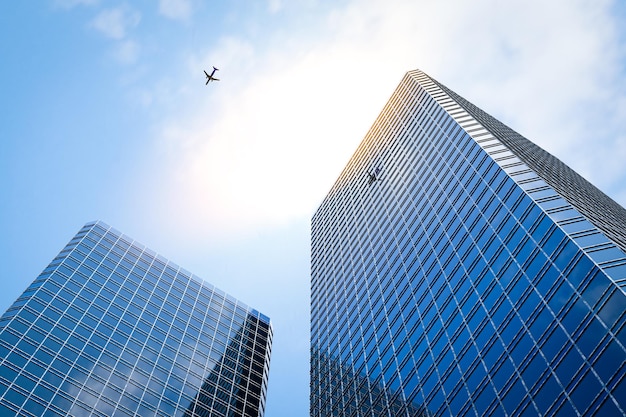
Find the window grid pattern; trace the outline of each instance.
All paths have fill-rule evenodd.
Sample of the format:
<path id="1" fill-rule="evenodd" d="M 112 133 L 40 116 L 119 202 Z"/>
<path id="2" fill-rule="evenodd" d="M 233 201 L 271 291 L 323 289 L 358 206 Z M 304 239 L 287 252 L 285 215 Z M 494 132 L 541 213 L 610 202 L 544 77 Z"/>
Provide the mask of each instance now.
<path id="1" fill-rule="evenodd" d="M 101 222 L 93 222 L 84 227 L 0 319 L 0 414 L 31 416 L 81 415 L 102 416 L 263 416 L 272 336 L 269 319 Z"/>
<path id="2" fill-rule="evenodd" d="M 539 196 L 535 200 L 559 224 L 565 226 L 571 237 L 587 250 L 606 273 L 626 292 L 626 259 L 617 255 L 626 251 L 626 210 L 613 200 L 558 159 L 510 128 L 439 83 L 431 79 L 436 86 L 444 91 L 465 109 L 484 127 L 479 142 L 491 142 L 490 146 L 497 147 L 498 154 L 489 152 L 500 165 L 513 177 L 523 175 L 529 176 L 522 180 L 520 185 L 526 190 Z"/>
<path id="3" fill-rule="evenodd" d="M 545 183 L 538 187 L 525 186 L 537 175 L 533 172 L 506 171 L 496 159 L 512 156 L 478 122 L 420 71 L 406 75 L 313 217 L 311 271 L 311 416 L 317 416 L 602 415 L 622 415 L 626 409 L 626 335 L 625 296 L 591 253 L 597 248 L 598 229 L 582 218 L 559 224 L 547 209 L 555 194 Z M 619 261 L 625 254 L 614 246 L 603 254 L 604 262 Z M 375 182 L 367 175 L 378 168 L 380 173 Z"/>

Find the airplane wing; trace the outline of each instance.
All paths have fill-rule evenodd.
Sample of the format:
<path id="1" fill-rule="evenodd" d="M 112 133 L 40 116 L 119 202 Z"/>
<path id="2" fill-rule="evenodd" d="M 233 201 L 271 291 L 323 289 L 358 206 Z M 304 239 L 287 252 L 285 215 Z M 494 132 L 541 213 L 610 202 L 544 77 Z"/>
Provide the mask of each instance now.
<path id="1" fill-rule="evenodd" d="M 219 81 L 219 79 L 218 79 L 213 76 L 217 69 L 218 68 L 213 67 L 214 69 L 211 74 L 208 74 L 205 69 L 203 71 L 207 78 L 205 85 L 209 85 L 207 84 L 211 81 Z"/>

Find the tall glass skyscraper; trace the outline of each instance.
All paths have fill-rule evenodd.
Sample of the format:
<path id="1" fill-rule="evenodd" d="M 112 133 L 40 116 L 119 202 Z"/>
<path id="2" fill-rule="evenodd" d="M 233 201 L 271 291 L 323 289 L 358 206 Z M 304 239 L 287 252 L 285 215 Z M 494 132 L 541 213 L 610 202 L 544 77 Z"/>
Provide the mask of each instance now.
<path id="1" fill-rule="evenodd" d="M 620 416 L 626 414 L 626 211 L 560 161 L 420 71 L 408 72 L 312 218 L 311 416 L 491 416 L 582 415 Z"/>
<path id="2" fill-rule="evenodd" d="M 268 318 L 101 222 L 86 224 L 0 319 L 0 415 L 39 416 L 262 416 L 264 412 L 273 328 Z"/>

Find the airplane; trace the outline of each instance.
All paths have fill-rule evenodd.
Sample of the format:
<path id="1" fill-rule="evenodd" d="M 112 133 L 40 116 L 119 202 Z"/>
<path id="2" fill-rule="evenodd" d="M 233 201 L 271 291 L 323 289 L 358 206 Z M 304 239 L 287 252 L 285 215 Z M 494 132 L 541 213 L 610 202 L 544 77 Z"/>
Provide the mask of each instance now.
<path id="1" fill-rule="evenodd" d="M 205 70 L 204 72 L 207 78 L 206 84 L 207 86 L 210 81 L 219 81 L 219 79 L 218 79 L 213 76 L 218 69 L 217 68 L 213 66 L 213 70 L 211 74 L 209 75 Z"/>
<path id="2" fill-rule="evenodd" d="M 376 181 L 381 179 L 376 176 L 380 173 L 380 168 L 376 168 L 374 172 L 374 173 L 367 172 L 368 176 L 369 176 L 368 185 L 370 185 Z"/>

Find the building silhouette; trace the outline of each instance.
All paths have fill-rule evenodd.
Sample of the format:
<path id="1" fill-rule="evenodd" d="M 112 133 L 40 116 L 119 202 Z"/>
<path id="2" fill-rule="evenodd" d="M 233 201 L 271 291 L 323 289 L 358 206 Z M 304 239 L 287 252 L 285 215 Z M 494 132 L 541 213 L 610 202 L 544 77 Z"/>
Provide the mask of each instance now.
<path id="1" fill-rule="evenodd" d="M 34 281 L 0 319 L 0 415 L 41 416 L 68 416 L 262 416 L 264 412 L 272 335 L 272 328 L 268 318 L 101 222 L 86 224 Z"/>
<path id="2" fill-rule="evenodd" d="M 626 211 L 559 160 L 420 71 L 410 71 L 404 78 L 313 216 L 311 253 L 311 416 L 422 416 L 590 415 L 615 416 L 626 415 Z"/>

